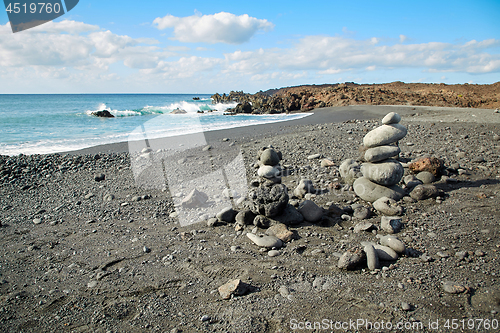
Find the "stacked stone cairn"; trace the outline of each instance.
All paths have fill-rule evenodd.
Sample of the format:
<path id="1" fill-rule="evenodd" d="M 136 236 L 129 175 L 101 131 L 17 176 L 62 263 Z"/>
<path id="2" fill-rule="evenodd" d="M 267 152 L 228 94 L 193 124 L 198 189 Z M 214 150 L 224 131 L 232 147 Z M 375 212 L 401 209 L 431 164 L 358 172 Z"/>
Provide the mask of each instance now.
<path id="1" fill-rule="evenodd" d="M 391 111 L 382 120 L 382 125 L 367 133 L 363 139 L 363 144 L 365 149 L 363 160 L 366 162 L 361 164 L 360 171 L 362 176 L 354 181 L 353 186 L 355 193 L 364 200 L 369 202 L 373 202 L 383 197 L 398 201 L 403 197 L 405 193 L 403 189 L 397 185 L 401 180 L 404 173 L 404 169 L 400 162 L 393 158 L 398 156 L 400 152 L 397 142 L 405 137 L 407 133 L 407 129 L 399 123 L 401 119 L 400 115 Z"/>
<path id="2" fill-rule="evenodd" d="M 340 258 L 338 264 L 339 269 L 355 269 L 361 262 L 365 262 L 370 270 L 380 269 L 380 261 L 392 261 L 397 260 L 399 255 L 405 252 L 406 248 L 403 242 L 391 234 L 398 233 L 402 227 L 402 219 L 395 215 L 402 215 L 403 209 L 396 204 L 405 194 L 404 190 L 398 186 L 404 174 L 404 169 L 401 163 L 394 158 L 398 156 L 400 152 L 397 142 L 405 137 L 408 129 L 399 124 L 401 117 L 396 113 L 390 112 L 382 120 L 382 125 L 367 133 L 363 139 L 362 156 L 363 163 L 361 165 L 356 161 L 352 159 L 345 160 L 340 167 L 341 174 L 346 182 L 352 184 L 355 192 L 361 199 L 373 203 L 373 207 L 381 214 L 381 229 L 390 235 L 376 235 L 379 240 L 379 245 L 375 242 L 361 242 L 361 247 L 355 247 L 345 252 Z"/>
<path id="3" fill-rule="evenodd" d="M 243 231 L 246 225 L 254 225 L 256 228 L 250 233 L 245 234 L 255 244 L 263 249 L 270 249 L 269 254 L 271 256 L 279 255 L 278 249 L 285 243 L 290 241 L 295 238 L 297 234 L 288 229 L 288 225 L 301 223 L 304 219 L 303 215 L 294 207 L 289 202 L 288 188 L 281 182 L 282 168 L 279 163 L 282 158 L 281 152 L 277 151 L 272 147 L 265 147 L 258 151 L 258 160 L 256 164 L 257 172 L 258 177 L 251 181 L 252 187 L 246 197 L 239 200 L 237 204 L 240 210 L 235 217 L 235 231 Z M 258 228 L 266 229 L 265 234 L 258 234 Z"/>

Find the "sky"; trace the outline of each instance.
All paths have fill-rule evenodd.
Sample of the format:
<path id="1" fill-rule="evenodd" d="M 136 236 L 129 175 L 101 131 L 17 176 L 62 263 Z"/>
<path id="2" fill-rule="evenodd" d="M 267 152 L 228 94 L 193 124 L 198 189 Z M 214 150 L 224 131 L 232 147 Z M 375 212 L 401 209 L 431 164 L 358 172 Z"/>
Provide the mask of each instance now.
<path id="1" fill-rule="evenodd" d="M 488 84 L 500 81 L 500 0 L 412 1 L 279 1 L 179 1 L 81 0 L 74 9 L 54 21 L 14 34 L 5 11 L 0 11 L 0 93 L 208 93 L 238 91 L 253 93 L 262 90 L 305 84 L 318 84 L 344 82 L 369 83 L 385 83 L 394 81 L 455 84 L 462 83 Z"/>

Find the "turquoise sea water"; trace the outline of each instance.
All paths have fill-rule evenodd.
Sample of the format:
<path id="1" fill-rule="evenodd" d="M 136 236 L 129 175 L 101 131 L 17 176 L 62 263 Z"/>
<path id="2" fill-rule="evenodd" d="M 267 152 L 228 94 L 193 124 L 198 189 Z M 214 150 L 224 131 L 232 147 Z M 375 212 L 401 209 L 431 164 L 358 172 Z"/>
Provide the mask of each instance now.
<path id="1" fill-rule="evenodd" d="M 102 144 L 127 141 L 131 132 L 147 123 L 149 139 L 197 132 L 284 121 L 303 117 L 308 114 L 280 115 L 246 115 L 224 116 L 223 111 L 237 103 L 213 105 L 209 95 L 192 94 L 92 94 L 60 95 L 0 95 L 0 155 L 35 154 L 42 154 L 75 150 Z M 105 109 L 110 111 L 116 118 L 99 118 L 91 115 L 91 112 Z M 177 107 L 186 110 L 188 114 L 168 114 Z M 196 111 L 206 111 L 202 115 Z M 201 100 L 192 100 L 196 96 Z M 210 110 L 218 110 L 213 112 L 206 112 Z"/>

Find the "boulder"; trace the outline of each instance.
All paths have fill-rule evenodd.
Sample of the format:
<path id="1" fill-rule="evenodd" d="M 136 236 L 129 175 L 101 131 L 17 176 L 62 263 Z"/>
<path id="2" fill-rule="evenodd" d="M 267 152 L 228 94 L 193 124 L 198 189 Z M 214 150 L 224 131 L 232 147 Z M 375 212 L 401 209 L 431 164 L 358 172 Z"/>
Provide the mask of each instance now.
<path id="1" fill-rule="evenodd" d="M 363 163 L 361 166 L 361 172 L 363 176 L 380 185 L 388 186 L 398 184 L 400 181 L 404 173 L 404 169 L 402 165 L 398 161 L 394 160 L 385 160 L 387 161 L 376 163 Z"/>
<path id="2" fill-rule="evenodd" d="M 391 124 L 389 125 L 383 125 L 378 127 L 366 134 L 363 140 L 364 146 L 370 148 L 378 146 L 387 145 L 398 141 L 405 137 L 407 133 L 407 129 L 403 126 L 399 124 Z"/>
<path id="3" fill-rule="evenodd" d="M 388 187 L 383 186 L 375 183 L 371 181 L 365 177 L 361 177 L 356 180 L 353 185 L 354 191 L 358 196 L 364 200 L 369 202 L 373 202 L 382 197 L 386 197 L 394 200 L 399 201 L 405 194 L 404 190 L 396 185 Z"/>
<path id="4" fill-rule="evenodd" d="M 364 154 L 364 160 L 367 162 L 377 162 L 385 160 L 392 157 L 398 156 L 400 152 L 400 148 L 398 146 L 384 145 L 385 146 L 380 146 L 372 148 L 367 149 Z"/>

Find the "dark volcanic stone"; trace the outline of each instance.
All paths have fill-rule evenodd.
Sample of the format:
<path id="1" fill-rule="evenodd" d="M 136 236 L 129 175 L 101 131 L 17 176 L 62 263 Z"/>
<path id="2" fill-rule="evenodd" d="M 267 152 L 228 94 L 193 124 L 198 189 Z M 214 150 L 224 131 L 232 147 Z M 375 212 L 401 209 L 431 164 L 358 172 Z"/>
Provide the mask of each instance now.
<path id="1" fill-rule="evenodd" d="M 115 117 L 107 110 L 103 110 L 101 111 L 92 112 L 91 114 L 98 117 L 111 118 Z"/>
<path id="2" fill-rule="evenodd" d="M 248 196 L 252 204 L 252 212 L 258 215 L 263 215 L 269 217 L 274 217 L 279 215 L 283 212 L 286 207 L 288 203 L 289 197 L 286 186 L 282 184 L 276 184 L 270 187 L 268 186 L 261 186 L 251 191 Z"/>

